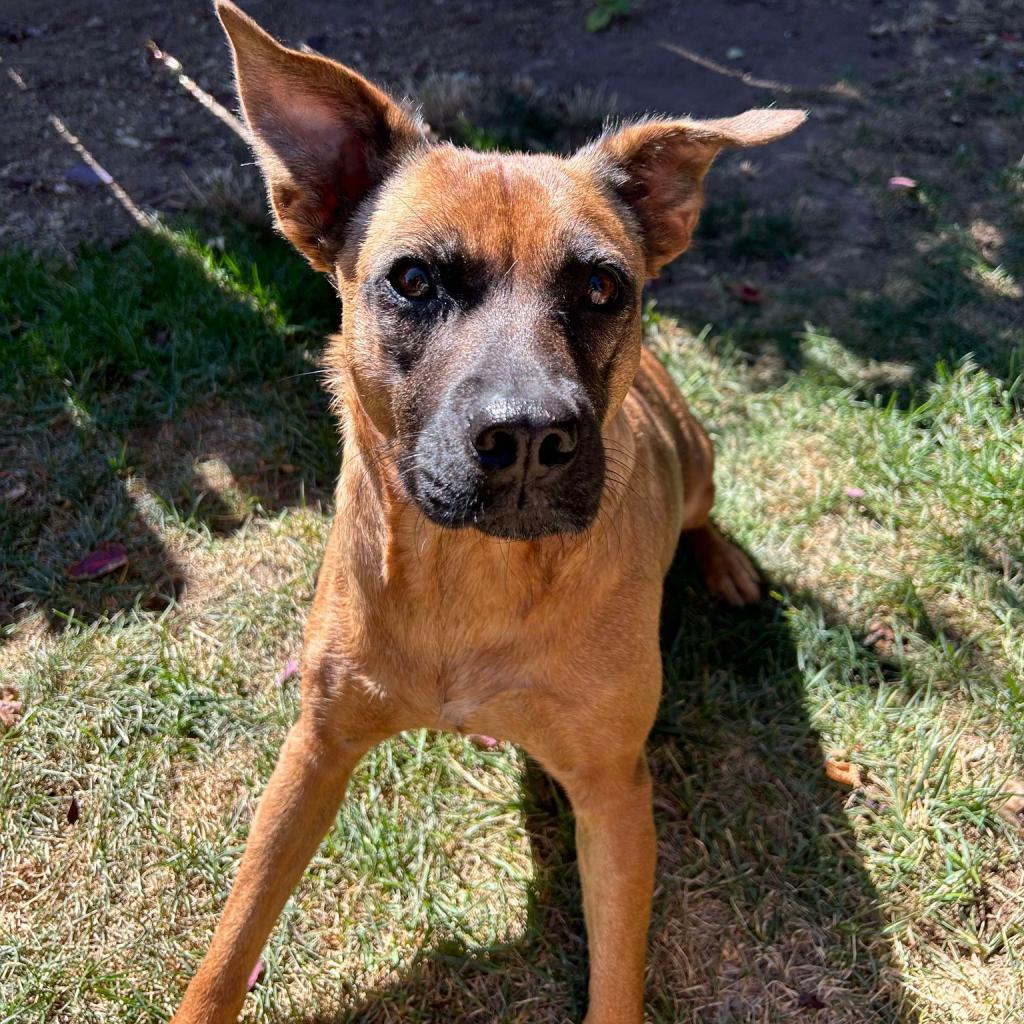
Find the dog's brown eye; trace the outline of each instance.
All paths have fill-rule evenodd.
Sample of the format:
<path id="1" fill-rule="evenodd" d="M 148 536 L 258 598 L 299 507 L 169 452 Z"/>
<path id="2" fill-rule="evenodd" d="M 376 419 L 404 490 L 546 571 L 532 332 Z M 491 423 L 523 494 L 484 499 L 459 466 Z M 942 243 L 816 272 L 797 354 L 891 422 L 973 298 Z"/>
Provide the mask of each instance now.
<path id="1" fill-rule="evenodd" d="M 408 300 L 420 301 L 430 298 L 434 292 L 434 285 L 428 272 L 421 264 L 410 261 L 404 261 L 396 265 L 389 276 L 389 281 L 397 293 Z"/>
<path id="2" fill-rule="evenodd" d="M 612 305 L 619 296 L 619 286 L 617 280 L 609 271 L 598 269 L 591 272 L 587 285 L 587 299 L 593 307 L 606 308 Z"/>

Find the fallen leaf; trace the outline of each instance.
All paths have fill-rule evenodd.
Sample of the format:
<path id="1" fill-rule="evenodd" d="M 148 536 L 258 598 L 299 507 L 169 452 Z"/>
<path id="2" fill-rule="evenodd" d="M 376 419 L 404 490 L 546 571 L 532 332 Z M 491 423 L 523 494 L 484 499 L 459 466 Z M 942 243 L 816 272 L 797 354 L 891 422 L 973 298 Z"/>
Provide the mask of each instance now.
<path id="1" fill-rule="evenodd" d="M 127 552 L 121 545 L 114 543 L 102 545 L 66 569 L 66 574 L 72 581 L 87 581 L 101 577 L 127 565 L 129 560 Z"/>
<path id="2" fill-rule="evenodd" d="M 763 294 L 760 288 L 747 282 L 732 282 L 727 285 L 727 290 L 736 298 L 741 302 L 750 305 L 760 305 L 763 301 Z"/>
<path id="3" fill-rule="evenodd" d="M 1024 830 L 1024 779 L 1018 778 L 1010 778 L 1004 786 L 1003 793 L 1008 795 L 998 809 L 1000 816 L 1010 823 Z"/>
<path id="4" fill-rule="evenodd" d="M 16 725 L 23 713 L 23 704 L 20 700 L 14 699 L 9 699 L 5 696 L 0 702 L 0 725 L 4 728 L 10 728 Z"/>
<path id="5" fill-rule="evenodd" d="M 293 658 L 289 658 L 277 676 L 277 684 L 282 684 L 297 674 L 300 668 L 298 660 Z"/>
<path id="6" fill-rule="evenodd" d="M 64 176 L 67 182 L 84 187 L 93 187 L 101 185 L 110 185 L 113 180 L 109 173 L 101 169 L 98 171 L 87 164 L 82 163 L 74 165 L 66 171 Z"/>
<path id="7" fill-rule="evenodd" d="M 825 761 L 825 770 L 827 777 L 833 781 L 852 788 L 860 787 L 862 781 L 859 767 L 847 761 L 837 759 L 833 757 L 827 757 Z"/>
<path id="8" fill-rule="evenodd" d="M 877 617 L 870 621 L 867 627 L 867 632 L 862 643 L 864 647 L 874 650 L 877 654 L 887 657 L 892 653 L 895 640 L 894 628 L 887 618 Z"/>
<path id="9" fill-rule="evenodd" d="M 80 815 L 79 806 L 75 797 L 73 796 L 67 811 L 66 819 L 69 825 L 75 825 L 79 819 Z"/>
<path id="10" fill-rule="evenodd" d="M 917 189 L 918 183 L 915 179 L 904 176 L 892 176 L 888 182 L 888 189 L 896 191 Z"/>
<path id="11" fill-rule="evenodd" d="M 817 1010 L 826 1008 L 826 1004 L 816 993 L 801 992 L 798 996 L 798 1007 L 804 1009 L 812 1009 Z"/>
<path id="12" fill-rule="evenodd" d="M 265 965 L 262 959 L 258 959 L 249 975 L 247 983 L 247 991 L 251 991 L 256 986 L 263 976 L 265 969 Z"/>

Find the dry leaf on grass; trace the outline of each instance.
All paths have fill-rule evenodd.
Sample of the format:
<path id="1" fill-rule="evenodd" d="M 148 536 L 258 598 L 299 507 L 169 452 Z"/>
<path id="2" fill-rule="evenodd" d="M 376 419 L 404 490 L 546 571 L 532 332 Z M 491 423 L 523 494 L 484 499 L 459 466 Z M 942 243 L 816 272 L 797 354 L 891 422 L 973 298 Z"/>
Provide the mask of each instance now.
<path id="1" fill-rule="evenodd" d="M 725 286 L 730 294 L 742 303 L 749 305 L 758 305 L 762 304 L 764 297 L 763 293 L 760 288 L 748 282 L 731 282 Z"/>
<path id="2" fill-rule="evenodd" d="M 833 781 L 852 788 L 858 788 L 862 782 L 861 772 L 858 766 L 850 762 L 830 756 L 825 759 L 825 770 L 827 777 Z"/>
<path id="3" fill-rule="evenodd" d="M 863 641 L 863 646 L 872 650 L 877 654 L 883 657 L 889 657 L 892 653 L 895 641 L 895 632 L 892 624 L 884 615 L 880 615 L 868 623 L 866 636 Z"/>
<path id="4" fill-rule="evenodd" d="M 21 718 L 24 708 L 19 692 L 14 687 L 2 687 L 0 691 L 0 727 L 5 728 L 13 727 Z"/>
<path id="5" fill-rule="evenodd" d="M 66 570 L 67 577 L 74 581 L 87 581 L 99 578 L 127 565 L 128 561 L 128 553 L 121 545 L 114 543 L 108 543 L 100 546 L 78 561 L 69 566 Z"/>
<path id="6" fill-rule="evenodd" d="M 1007 781 L 1002 791 L 1006 798 L 998 808 L 998 813 L 1007 821 L 1019 828 L 1024 828 L 1024 779 L 1018 778 L 1012 778 Z"/>

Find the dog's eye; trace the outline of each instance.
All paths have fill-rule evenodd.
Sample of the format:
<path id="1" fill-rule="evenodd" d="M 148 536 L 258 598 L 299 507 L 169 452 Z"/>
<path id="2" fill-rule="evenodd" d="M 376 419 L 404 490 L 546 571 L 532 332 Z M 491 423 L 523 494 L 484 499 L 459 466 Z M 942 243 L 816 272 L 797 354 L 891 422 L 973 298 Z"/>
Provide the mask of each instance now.
<path id="1" fill-rule="evenodd" d="M 619 296 L 620 288 L 618 282 L 612 273 L 606 270 L 598 268 L 591 271 L 586 288 L 586 297 L 589 304 L 596 308 L 608 308 L 614 305 Z"/>
<path id="2" fill-rule="evenodd" d="M 389 281 L 393 289 L 403 298 L 413 301 L 424 301 L 432 297 L 435 292 L 435 287 L 428 271 L 422 264 L 412 260 L 404 260 L 396 264 L 389 275 Z"/>

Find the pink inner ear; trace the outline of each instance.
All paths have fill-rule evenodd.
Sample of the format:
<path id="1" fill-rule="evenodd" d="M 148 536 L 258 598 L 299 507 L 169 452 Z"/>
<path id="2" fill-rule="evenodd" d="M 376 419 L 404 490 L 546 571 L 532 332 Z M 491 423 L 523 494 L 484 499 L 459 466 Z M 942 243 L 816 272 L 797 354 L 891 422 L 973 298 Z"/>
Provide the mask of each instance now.
<path id="1" fill-rule="evenodd" d="M 327 228 L 337 215 L 339 206 L 352 207 L 372 188 L 373 181 L 369 172 L 365 140 L 356 129 L 346 124 L 335 124 L 331 132 L 332 159 L 325 160 L 322 167 L 323 181 L 316 191 L 319 201 L 317 216 L 321 225 Z"/>
<path id="2" fill-rule="evenodd" d="M 365 133 L 357 125 L 357 119 L 365 120 L 336 98 L 285 90 L 280 83 L 272 83 L 272 100 L 285 114 L 274 133 L 276 154 L 291 171 L 300 188 L 304 185 L 316 199 L 315 216 L 322 226 L 327 227 L 337 215 L 340 207 L 352 207 L 372 188 Z M 253 111 L 258 126 L 259 111 Z"/>
<path id="3" fill-rule="evenodd" d="M 348 203 L 355 203 L 369 191 L 373 183 L 369 170 L 366 149 L 366 141 L 362 135 L 349 124 L 339 125 L 337 186 L 342 198 Z"/>

